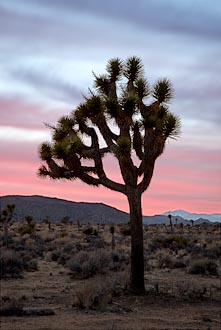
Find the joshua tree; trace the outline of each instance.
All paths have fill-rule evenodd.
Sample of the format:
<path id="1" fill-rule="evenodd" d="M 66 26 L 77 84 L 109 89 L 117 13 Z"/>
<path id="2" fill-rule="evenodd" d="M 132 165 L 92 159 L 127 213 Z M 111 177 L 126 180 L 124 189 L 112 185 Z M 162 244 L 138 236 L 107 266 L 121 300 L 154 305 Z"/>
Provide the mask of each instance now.
<path id="1" fill-rule="evenodd" d="M 33 221 L 33 217 L 28 215 L 24 217 L 26 218 L 25 219 L 28 225 L 30 226 Z"/>
<path id="2" fill-rule="evenodd" d="M 173 232 L 173 225 L 172 220 L 172 216 L 170 213 L 168 216 L 170 225 L 171 233 Z"/>
<path id="3" fill-rule="evenodd" d="M 116 226 L 112 225 L 110 227 L 110 232 L 112 236 L 111 247 L 112 247 L 112 251 L 116 250 L 115 249 L 115 235 L 114 237 L 115 231 L 115 227 Z"/>
<path id="4" fill-rule="evenodd" d="M 39 170 L 39 175 L 43 177 L 49 177 L 53 179 L 62 179 L 73 180 L 78 178 L 89 185 L 98 186 L 102 185 L 110 189 L 123 194 L 127 197 L 130 211 L 131 233 L 131 289 L 138 293 L 144 293 L 144 269 L 142 211 L 141 199 L 142 195 L 149 185 L 152 177 L 156 159 L 163 153 L 167 138 L 176 138 L 180 131 L 180 119 L 170 112 L 166 104 L 172 97 L 171 82 L 167 79 L 158 80 L 151 90 L 143 75 L 143 67 L 141 59 L 134 56 L 129 58 L 124 62 L 118 58 L 112 59 L 108 62 L 105 75 L 94 75 L 95 81 L 95 90 L 90 92 L 89 96 L 68 116 L 61 117 L 56 126 L 49 126 L 52 130 L 52 143 L 43 143 L 40 147 L 40 157 L 45 163 Z M 103 159 L 109 154 L 116 158 L 124 183 L 117 182 L 109 178 L 105 170 Z M 152 98 L 147 106 L 145 100 L 149 95 Z"/>
<path id="5" fill-rule="evenodd" d="M 10 225 L 12 221 L 12 219 L 14 212 L 15 208 L 15 204 L 7 204 L 5 208 L 1 211 L 0 216 L 0 222 L 4 223 L 3 224 L 4 235 L 3 236 L 7 246 L 8 240 L 8 228 Z"/>

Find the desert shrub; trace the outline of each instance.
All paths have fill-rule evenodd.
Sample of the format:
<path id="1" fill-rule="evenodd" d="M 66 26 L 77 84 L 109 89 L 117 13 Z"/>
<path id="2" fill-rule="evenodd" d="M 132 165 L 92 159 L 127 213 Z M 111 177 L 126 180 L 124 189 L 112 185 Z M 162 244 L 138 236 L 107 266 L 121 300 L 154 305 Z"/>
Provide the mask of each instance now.
<path id="1" fill-rule="evenodd" d="M 68 259 L 69 261 L 70 257 L 70 253 L 67 253 L 60 249 L 58 249 L 54 251 L 51 254 L 51 259 L 52 261 L 56 261 L 59 264 L 65 265 Z"/>
<path id="2" fill-rule="evenodd" d="M 109 252 L 104 249 L 99 249 L 94 251 L 81 251 L 72 257 L 67 263 L 67 267 L 75 274 L 79 275 L 80 277 L 85 279 L 93 276 L 97 274 L 103 274 L 110 270 L 118 270 L 121 268 L 123 261 L 129 260 L 126 256 L 121 253 L 115 253 L 115 257 Z"/>
<path id="3" fill-rule="evenodd" d="M 178 282 L 176 286 L 176 294 L 178 297 L 182 297 L 182 299 L 193 300 L 198 300 L 202 301 L 203 299 L 208 298 L 208 291 L 206 287 L 201 285 L 199 286 L 195 285 L 191 283 L 183 282 Z"/>
<path id="4" fill-rule="evenodd" d="M 93 250 L 95 249 L 99 249 L 104 248 L 108 246 L 108 243 L 99 236 L 93 235 L 87 235 L 87 238 L 88 248 Z"/>
<path id="5" fill-rule="evenodd" d="M 71 244 L 68 243 L 58 248 L 51 252 L 51 260 L 53 261 L 55 261 L 59 264 L 65 265 L 70 258 L 71 258 L 82 250 L 82 247 L 80 243 L 74 244 L 75 245 Z M 50 251 L 49 249 L 48 251 Z"/>
<path id="6" fill-rule="evenodd" d="M 149 244 L 149 247 L 151 251 L 154 251 L 158 249 L 162 249 L 165 248 L 173 250 L 173 251 L 186 248 L 187 244 L 188 246 L 188 241 L 184 236 L 174 235 L 171 235 L 167 236 L 163 236 L 154 238 Z"/>
<path id="7" fill-rule="evenodd" d="M 121 226 L 120 229 L 120 233 L 124 236 L 130 236 L 131 234 L 131 228 L 130 224 L 125 224 Z"/>
<path id="8" fill-rule="evenodd" d="M 107 306 L 111 304 L 112 300 L 112 297 L 120 295 L 126 291 L 129 281 L 129 277 L 124 274 L 126 273 L 118 273 L 113 276 L 104 276 L 94 279 L 90 279 L 85 282 L 83 286 L 76 291 L 73 296 L 72 307 L 83 309 L 99 310 L 102 311 L 106 310 Z"/>
<path id="9" fill-rule="evenodd" d="M 195 274 L 214 275 L 218 275 L 218 265 L 216 261 L 207 259 L 199 259 L 201 260 L 196 260 L 191 263 L 188 271 L 189 271 L 190 274 Z"/>
<path id="10" fill-rule="evenodd" d="M 24 262 L 23 258 L 21 258 L 19 254 L 12 250 L 4 250 L 6 251 L 1 251 L 0 258 L 0 277 L 3 278 L 10 277 L 14 278 L 18 278 L 21 277 L 24 270 Z"/>
<path id="11" fill-rule="evenodd" d="M 28 256 L 31 258 L 43 257 L 44 249 L 45 248 L 44 243 L 40 238 L 36 237 L 30 238 L 30 236 L 27 237 L 29 238 L 24 238 L 24 237 L 19 241 L 18 241 L 11 245 L 11 249 L 12 249 L 18 252 L 23 257 L 27 255 Z"/>
<path id="12" fill-rule="evenodd" d="M 95 281 L 86 282 L 84 286 L 80 289 L 76 291 L 73 297 L 72 307 L 76 307 L 82 309 L 101 310 L 105 310 L 107 304 L 111 302 L 111 294 L 109 293 L 109 289 L 105 286 L 103 281 L 99 281 L 99 283 L 97 280 Z"/>
<path id="13" fill-rule="evenodd" d="M 64 266 L 70 258 L 71 257 L 70 253 L 66 253 L 62 251 L 59 256 L 58 261 L 57 259 L 57 263 L 62 265 Z"/>
<path id="14" fill-rule="evenodd" d="M 10 232 L 6 238 L 5 235 L 0 235 L 0 246 L 5 246 L 10 247 L 10 244 L 11 246 L 14 242 L 14 240 Z"/>
<path id="15" fill-rule="evenodd" d="M 32 223 L 22 225 L 19 229 L 20 230 L 18 230 L 21 236 L 26 235 L 24 234 L 28 234 L 30 235 L 34 234 L 35 230 L 35 223 L 32 222 Z"/>
<path id="16" fill-rule="evenodd" d="M 69 244 L 65 244 L 63 248 L 63 252 L 67 253 L 72 254 L 73 250 L 78 247 L 75 246 L 75 245 L 68 243 Z"/>
<path id="17" fill-rule="evenodd" d="M 119 250 L 114 250 L 112 253 L 112 259 L 114 263 L 124 263 L 124 262 L 128 263 L 129 261 L 129 255 L 124 252 L 125 251 Z"/>
<path id="18" fill-rule="evenodd" d="M 94 276 L 95 274 L 104 272 L 108 267 L 109 264 L 111 260 L 110 253 L 109 253 L 103 249 L 100 249 L 100 250 L 88 252 L 81 251 L 72 258 L 70 260 L 67 265 L 72 271 L 76 272 L 81 275 L 82 278 L 88 278 Z"/>
<path id="19" fill-rule="evenodd" d="M 180 268 L 185 268 L 186 266 L 186 265 L 185 261 L 181 258 L 179 258 L 171 254 L 170 250 L 163 249 L 165 250 L 160 250 L 156 251 L 155 255 L 153 256 L 157 259 L 159 268 L 167 268 L 171 269 Z"/>
<path id="20" fill-rule="evenodd" d="M 38 264 L 36 259 L 33 259 L 32 254 L 28 251 L 22 251 L 18 252 L 11 249 L 6 249 L 8 250 L 1 251 L 0 260 L 0 277 L 3 278 L 11 277 L 12 278 L 18 278 L 22 277 L 24 271 L 34 271 L 38 270 Z"/>
<path id="21" fill-rule="evenodd" d="M 95 230 L 91 227 L 86 227 L 88 228 L 83 229 L 83 233 L 86 235 L 93 235 L 94 231 Z"/>
<path id="22" fill-rule="evenodd" d="M 24 259 L 24 269 L 29 272 L 33 272 L 38 270 L 38 263 L 36 259 L 33 259 L 29 257 L 25 258 Z"/>
<path id="23" fill-rule="evenodd" d="M 204 256 L 209 258 L 210 259 L 217 259 L 221 258 L 221 246 L 215 246 L 215 247 L 208 249 L 207 248 L 204 252 Z"/>
<path id="24" fill-rule="evenodd" d="M 15 298 L 5 297 L 1 297 L 0 306 L 0 315 L 3 316 L 17 316 L 22 315 L 23 309 L 23 305 L 22 298 Z"/>

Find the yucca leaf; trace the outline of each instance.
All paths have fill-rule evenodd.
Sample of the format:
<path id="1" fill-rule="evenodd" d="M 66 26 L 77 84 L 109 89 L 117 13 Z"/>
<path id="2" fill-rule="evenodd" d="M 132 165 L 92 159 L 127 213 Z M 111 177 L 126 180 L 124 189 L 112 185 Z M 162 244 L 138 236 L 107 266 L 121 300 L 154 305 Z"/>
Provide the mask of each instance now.
<path id="1" fill-rule="evenodd" d="M 130 155 L 131 151 L 131 143 L 130 138 L 122 136 L 117 139 L 116 153 L 115 151 L 117 158 L 121 158 L 128 157 Z"/>
<path id="2" fill-rule="evenodd" d="M 87 110 L 86 115 L 90 118 L 92 118 L 101 113 L 105 110 L 104 109 L 103 103 L 100 97 L 95 95 L 93 96 L 87 100 L 86 104 L 86 108 Z"/>
<path id="3" fill-rule="evenodd" d="M 38 170 L 37 175 L 40 177 L 45 177 L 50 176 L 50 172 L 48 170 L 45 166 L 41 166 Z"/>
<path id="4" fill-rule="evenodd" d="M 150 94 L 150 90 L 148 82 L 145 79 L 141 78 L 137 80 L 135 85 L 137 94 L 140 100 L 141 100 L 146 97 Z"/>
<path id="5" fill-rule="evenodd" d="M 164 126 L 164 132 L 165 136 L 171 138 L 175 139 L 179 137 L 181 133 L 181 122 L 180 117 L 170 113 L 167 117 Z"/>
<path id="6" fill-rule="evenodd" d="M 158 102 L 163 103 L 161 102 L 166 102 L 170 101 L 173 95 L 173 91 L 172 89 L 171 82 L 167 79 L 160 79 L 162 80 L 158 80 L 154 86 L 153 90 L 152 95 Z"/>
<path id="7" fill-rule="evenodd" d="M 122 74 L 123 64 L 122 60 L 118 58 L 114 58 L 114 59 L 109 60 L 107 65 L 106 68 L 106 69 L 110 76 L 110 81 L 116 81 L 120 76 Z"/>
<path id="8" fill-rule="evenodd" d="M 129 80 L 134 81 L 138 79 L 138 78 L 142 76 L 143 72 L 143 65 L 141 59 L 138 57 L 135 56 L 128 58 L 125 64 L 124 69 L 124 76 Z"/>
<path id="9" fill-rule="evenodd" d="M 46 143 L 42 143 L 39 148 L 39 154 L 40 158 L 44 161 L 48 161 L 47 160 L 51 159 L 52 155 L 51 145 L 49 143 L 45 142 Z"/>
<path id="10" fill-rule="evenodd" d="M 96 88 L 102 93 L 106 95 L 108 95 L 109 87 L 109 80 L 106 75 L 104 75 L 96 76 L 94 73 L 95 79 L 95 83 L 94 81 L 95 88 Z"/>
<path id="11" fill-rule="evenodd" d="M 119 107 L 118 100 L 116 98 L 110 97 L 112 98 L 107 98 L 105 101 L 105 105 L 107 113 L 109 114 L 111 118 L 116 118 L 116 117 L 118 114 Z"/>

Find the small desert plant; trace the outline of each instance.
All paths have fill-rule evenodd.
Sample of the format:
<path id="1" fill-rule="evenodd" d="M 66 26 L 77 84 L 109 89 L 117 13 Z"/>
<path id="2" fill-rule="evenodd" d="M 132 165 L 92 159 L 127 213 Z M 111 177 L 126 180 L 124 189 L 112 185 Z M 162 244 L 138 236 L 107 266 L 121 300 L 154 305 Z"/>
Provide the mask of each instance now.
<path id="1" fill-rule="evenodd" d="M 173 233 L 173 229 L 172 216 L 173 215 L 169 214 L 168 217 L 170 225 L 171 233 Z"/>
<path id="2" fill-rule="evenodd" d="M 86 281 L 82 287 L 76 291 L 73 297 L 72 307 L 76 307 L 82 309 L 87 309 L 104 311 L 112 302 L 112 297 L 121 295 L 126 291 L 128 286 L 129 280 L 129 276 L 125 275 L 125 273 L 118 273 L 113 276 L 105 276 L 99 277 L 95 279 L 90 279 Z"/>
<path id="3" fill-rule="evenodd" d="M 28 225 L 30 225 L 33 221 L 33 217 L 28 215 L 24 217 L 26 218 L 25 219 Z"/>
<path id="4" fill-rule="evenodd" d="M 113 252 L 115 249 L 115 235 L 114 237 L 115 231 L 115 227 L 116 226 L 112 225 L 110 227 L 110 232 L 112 236 L 111 244 L 112 250 Z"/>
<path id="5" fill-rule="evenodd" d="M 64 216 L 61 221 L 62 224 L 67 224 L 65 225 L 70 224 L 70 217 L 68 216 Z"/>
<path id="6" fill-rule="evenodd" d="M 164 250 L 160 250 L 156 251 L 155 255 L 153 256 L 157 259 L 158 263 L 158 267 L 161 268 L 167 268 L 171 269 L 180 268 L 185 268 L 186 266 L 186 265 L 182 258 L 179 258 L 171 253 L 171 251 L 167 249 L 162 249 Z"/>
<path id="7" fill-rule="evenodd" d="M 105 286 L 103 281 L 91 280 L 89 281 L 91 282 L 86 282 L 83 287 L 74 294 L 73 299 L 72 307 L 77 307 L 81 309 L 103 310 L 106 308 L 107 304 L 111 302 L 112 297 L 111 296 L 110 289 L 106 287 Z"/>
<path id="8" fill-rule="evenodd" d="M 9 277 L 16 278 L 21 277 L 24 270 L 24 260 L 21 258 L 20 258 L 19 254 L 12 250 L 4 250 L 6 251 L 1 251 L 0 260 L 0 278 L 4 278 Z"/>
<path id="9" fill-rule="evenodd" d="M 129 262 L 129 257 L 124 253 L 120 251 L 114 251 L 114 254 L 102 248 L 97 250 L 87 251 L 80 251 L 73 256 L 67 263 L 67 267 L 73 272 L 73 275 L 78 275 L 79 277 L 84 279 L 92 277 L 98 274 L 104 274 L 112 270 L 117 271 L 124 268 Z"/>
<path id="10" fill-rule="evenodd" d="M 195 274 L 214 275 L 218 275 L 218 265 L 216 261 L 207 259 L 199 259 L 201 260 L 196 260 L 191 263 L 188 271 L 189 271 L 190 274 Z"/>
<path id="11" fill-rule="evenodd" d="M 88 252 L 81 251 L 72 258 L 71 258 L 67 264 L 67 265 L 70 269 L 72 271 L 79 274 L 81 278 L 85 278 L 85 279 L 93 276 L 96 274 L 100 274 L 105 272 L 109 268 L 111 261 L 111 255 L 107 251 L 103 249 L 99 249 L 99 250 Z"/>
<path id="12" fill-rule="evenodd" d="M 22 315 L 23 311 L 23 305 L 22 298 L 15 298 L 5 297 L 1 297 L 0 306 L 0 315 L 3 316 L 18 316 Z"/>
<path id="13" fill-rule="evenodd" d="M 182 297 L 183 299 L 192 300 L 200 300 L 204 299 L 208 297 L 208 291 L 206 287 L 204 286 L 199 286 L 193 285 L 192 283 L 178 282 L 175 289 L 176 290 L 176 294 L 178 297 Z"/>
<path id="14" fill-rule="evenodd" d="M 83 233 L 86 235 L 91 235 L 98 236 L 98 231 L 92 227 L 87 227 L 83 229 Z"/>
<path id="15" fill-rule="evenodd" d="M 126 224 L 125 224 L 120 227 L 120 233 L 124 236 L 130 236 L 131 234 L 131 228 L 130 223 Z"/>
<path id="16" fill-rule="evenodd" d="M 24 258 L 24 269 L 29 272 L 33 272 L 38 270 L 38 263 L 36 259 L 28 258 Z"/>
<path id="17" fill-rule="evenodd" d="M 4 224 L 3 225 L 3 232 L 4 230 L 3 238 L 7 246 L 8 242 L 8 229 L 12 222 L 12 220 L 15 208 L 15 204 L 7 204 L 5 208 L 2 210 L 0 210 L 0 223 Z"/>
<path id="18" fill-rule="evenodd" d="M 26 234 L 33 235 L 35 231 L 35 223 L 30 221 L 30 222 L 21 226 L 18 231 L 19 231 L 20 235 L 22 236 Z"/>
<path id="19" fill-rule="evenodd" d="M 154 251 L 158 249 L 166 248 L 170 249 L 174 251 L 181 249 L 183 249 L 188 245 L 188 241 L 184 236 L 174 235 L 170 235 L 168 236 L 163 236 L 157 237 L 152 240 L 152 242 L 150 242 L 149 247 L 151 251 Z"/>
<path id="20" fill-rule="evenodd" d="M 205 250 L 204 253 L 205 256 L 211 259 L 220 259 L 221 257 L 221 246 L 215 246 L 213 247 Z"/>

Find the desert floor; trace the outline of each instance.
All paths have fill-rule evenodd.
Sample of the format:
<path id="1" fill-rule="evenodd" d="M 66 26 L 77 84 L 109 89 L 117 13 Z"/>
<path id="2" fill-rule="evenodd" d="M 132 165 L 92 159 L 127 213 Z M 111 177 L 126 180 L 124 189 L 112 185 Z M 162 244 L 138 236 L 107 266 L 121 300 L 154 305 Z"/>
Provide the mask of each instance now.
<path id="1" fill-rule="evenodd" d="M 39 268 L 35 271 L 24 271 L 22 278 L 13 278 L 8 277 L 1 279 L 1 296 L 2 306 L 15 300 L 22 301 L 22 311 L 32 311 L 29 313 L 19 315 L 1 316 L 1 330 L 68 330 L 79 329 L 102 330 L 106 329 L 111 330 L 152 330 L 188 330 L 192 329 L 207 330 L 219 330 L 221 323 L 221 295 L 220 274 L 192 274 L 187 271 L 188 266 L 179 268 L 172 266 L 170 262 L 165 268 L 162 262 L 162 253 L 159 257 L 159 248 L 145 272 L 146 289 L 147 293 L 143 296 L 130 295 L 126 290 L 110 297 L 98 308 L 88 308 L 76 302 L 76 293 L 81 292 L 82 300 L 86 299 L 84 295 L 90 295 L 90 290 L 95 286 L 104 281 L 107 274 L 98 274 L 87 279 L 74 276 L 65 265 L 52 260 L 49 250 L 37 258 Z M 38 225 L 38 234 L 50 243 L 49 235 L 52 242 L 59 245 L 58 240 L 62 240 L 62 247 L 66 244 L 75 244 L 75 241 L 82 242 L 86 247 L 88 241 L 82 233 L 82 229 L 73 235 L 72 231 L 77 229 L 54 226 L 53 232 L 48 232 L 46 225 Z M 220 228 L 210 229 L 206 228 L 200 229 L 191 229 L 181 234 L 193 238 L 198 235 L 200 230 L 201 242 L 205 248 L 214 248 L 214 242 L 219 243 Z M 153 227 L 152 229 L 148 228 L 146 236 L 147 241 L 159 234 L 165 237 L 171 235 L 165 227 Z M 115 247 L 125 251 L 128 251 L 128 236 L 120 240 L 120 234 Z M 104 240 L 110 243 L 111 239 L 108 226 L 99 230 Z M 29 246 L 33 246 L 35 240 L 34 236 L 25 234 L 22 239 L 28 241 Z M 41 315 L 33 313 L 40 310 L 52 312 L 51 315 Z M 21 236 L 17 235 L 17 227 L 12 230 L 18 241 Z M 127 276 L 127 265 L 122 273 L 121 277 Z M 60 237 L 57 232 L 63 232 Z M 160 251 L 165 253 L 161 246 Z M 187 258 L 186 264 L 191 261 Z M 5 246 L 2 250 L 5 254 Z M 67 234 L 63 234 L 65 229 Z"/>

